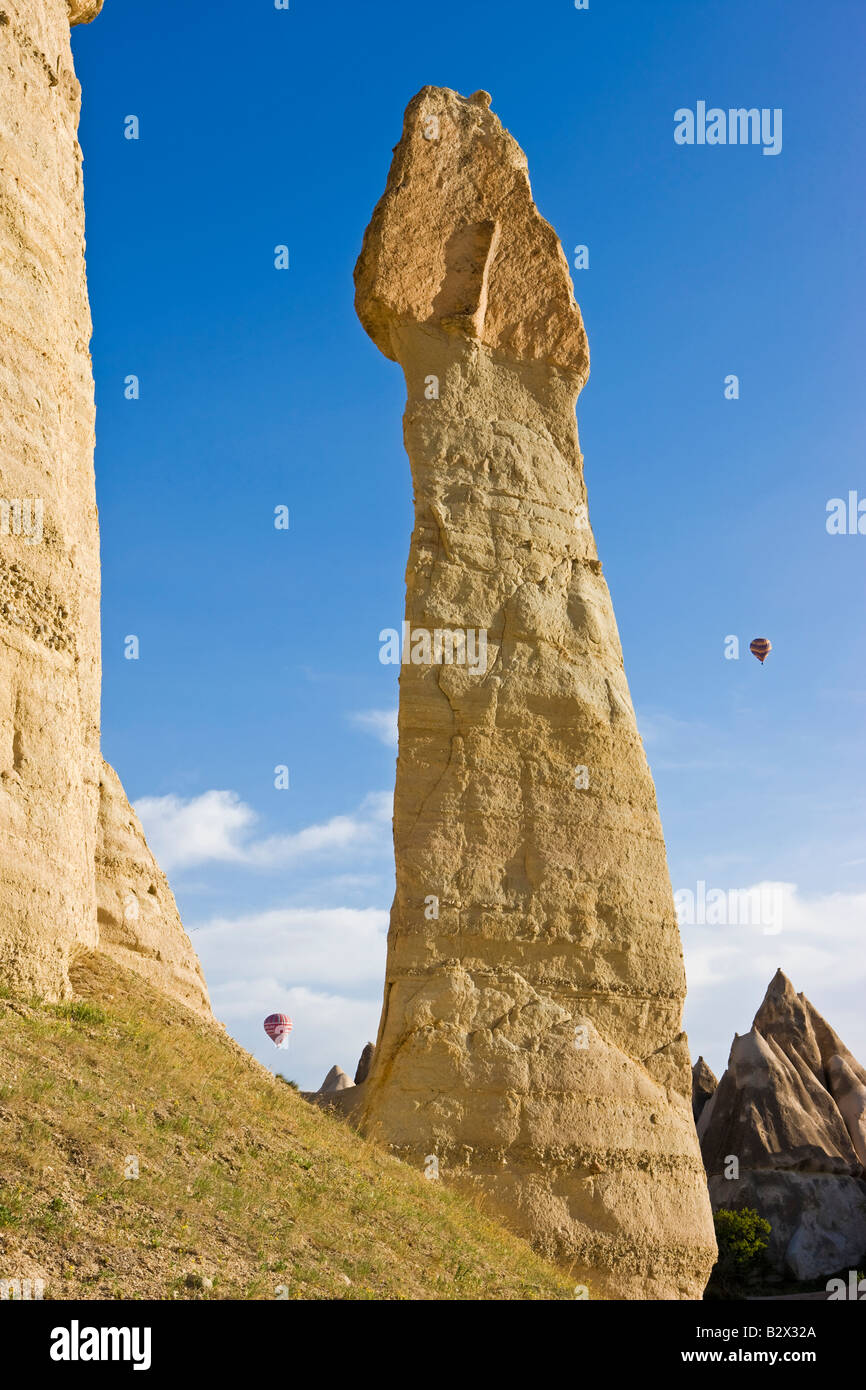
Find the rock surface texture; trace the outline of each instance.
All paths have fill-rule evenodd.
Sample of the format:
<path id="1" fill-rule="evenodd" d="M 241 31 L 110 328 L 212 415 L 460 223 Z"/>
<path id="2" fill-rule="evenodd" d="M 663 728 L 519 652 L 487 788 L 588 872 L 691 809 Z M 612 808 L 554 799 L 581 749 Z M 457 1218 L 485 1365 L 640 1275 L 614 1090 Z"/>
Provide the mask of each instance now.
<path id="1" fill-rule="evenodd" d="M 103 0 L 67 0 L 69 23 L 73 25 L 91 22 L 101 11 L 103 4 Z"/>
<path id="2" fill-rule="evenodd" d="M 1 0 L 0 27 L 0 392 L 0 979 L 10 987 L 56 997 L 69 993 L 69 964 L 77 952 L 99 947 L 96 857 L 100 852 L 99 895 L 112 919 L 111 898 L 126 893 L 142 874 L 156 884 L 161 926 L 152 910 L 123 927 L 124 950 L 150 962 L 147 973 L 174 995 L 180 986 L 209 1008 L 198 965 L 159 870 L 142 867 L 150 856 L 113 773 L 104 771 L 100 751 L 99 544 L 93 468 L 94 392 L 89 351 L 91 328 L 85 273 L 81 150 L 77 141 L 80 90 L 72 65 L 69 24 L 94 19 L 101 4 L 79 0 Z M 126 861 L 117 836 L 120 816 L 133 825 Z M 118 948 L 118 929 L 107 927 L 110 949 Z"/>
<path id="3" fill-rule="evenodd" d="M 103 761 L 96 853 L 96 884 L 100 951 L 147 978 L 154 987 L 200 1013 L 210 1013 L 207 989 L 198 959 L 184 930 L 170 886 L 147 846 L 142 828 L 113 769 Z"/>
<path id="4" fill-rule="evenodd" d="M 803 994 L 798 994 L 781 970 L 772 981 L 749 1034 L 734 1037 L 727 1069 L 703 1110 L 698 1127 L 714 1207 L 755 1207 L 772 1225 L 768 1257 L 778 1270 L 804 1280 L 833 1274 L 847 1264 L 861 1261 L 866 1251 L 866 1072 Z M 727 1177 L 732 1158 L 738 1159 L 739 1176 Z"/>
<path id="5" fill-rule="evenodd" d="M 701 1055 L 692 1068 L 692 1102 L 694 1119 L 697 1124 L 704 1107 L 718 1085 L 718 1081 L 711 1069 Z"/>
<path id="6" fill-rule="evenodd" d="M 363 1103 L 363 1127 L 417 1167 L 435 1154 L 442 1178 L 482 1190 L 504 1219 L 547 1255 L 569 1261 L 594 1297 L 699 1298 L 716 1255 L 711 1216 L 693 1121 L 688 1043 L 680 1029 L 685 988 L 682 955 L 653 783 L 636 726 L 612 606 L 590 529 L 574 409 L 589 368 L 586 336 L 560 243 L 532 200 L 525 156 L 489 108 L 491 98 L 426 87 L 410 102 L 384 194 L 374 213 L 356 269 L 356 311 L 376 346 L 404 369 L 408 397 L 403 430 L 414 482 L 415 521 L 408 560 L 394 826 L 397 884 L 391 919 L 383 1015 Z M 437 633 L 464 633 L 465 649 L 440 637 Z"/>

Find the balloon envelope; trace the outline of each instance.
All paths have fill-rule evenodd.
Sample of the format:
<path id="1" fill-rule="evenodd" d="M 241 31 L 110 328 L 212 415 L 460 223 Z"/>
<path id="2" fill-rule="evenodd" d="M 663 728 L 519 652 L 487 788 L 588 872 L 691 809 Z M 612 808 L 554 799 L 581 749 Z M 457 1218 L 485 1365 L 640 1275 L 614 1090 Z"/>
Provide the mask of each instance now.
<path id="1" fill-rule="evenodd" d="M 763 664 L 772 647 L 772 643 L 766 638 L 759 637 L 752 640 L 750 644 L 750 650 L 755 657 Z"/>
<path id="2" fill-rule="evenodd" d="M 264 1022 L 264 1030 L 278 1048 L 287 1047 L 289 1039 L 293 1026 L 291 1018 L 287 1014 L 275 1013 L 267 1017 Z"/>

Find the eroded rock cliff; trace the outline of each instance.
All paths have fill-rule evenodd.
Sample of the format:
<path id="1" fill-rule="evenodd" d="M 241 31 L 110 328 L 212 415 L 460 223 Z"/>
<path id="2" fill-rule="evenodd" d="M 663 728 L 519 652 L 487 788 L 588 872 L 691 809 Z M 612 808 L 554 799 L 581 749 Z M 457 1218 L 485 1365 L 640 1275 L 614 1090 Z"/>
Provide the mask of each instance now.
<path id="1" fill-rule="evenodd" d="M 195 955 L 177 920 L 173 900 L 158 870 L 142 870 L 148 854 L 136 822 L 124 848 L 116 835 L 119 799 L 126 799 L 109 769 L 104 778 L 100 748 L 99 543 L 93 467 L 94 391 L 89 350 L 91 324 L 85 275 L 82 158 L 77 139 L 80 90 L 73 69 L 68 24 L 92 20 L 102 6 L 93 0 L 2 0 L 0 7 L 0 388 L 0 978 L 13 988 L 56 997 L 69 993 L 69 965 L 77 952 L 98 947 L 96 856 L 100 854 L 99 900 L 113 921 L 110 901 L 144 876 L 156 883 L 162 911 L 143 913 L 124 927 L 124 948 L 151 962 L 147 973 L 179 998 L 178 988 L 206 1009 L 208 1001 Z M 112 952 L 120 945 L 113 926 L 105 939 Z M 101 785 L 104 822 L 99 832 Z"/>
<path id="2" fill-rule="evenodd" d="M 560 243 L 533 203 L 524 154 L 490 109 L 490 97 L 427 87 L 410 102 L 383 198 L 375 210 L 356 269 L 356 311 L 376 345 L 404 368 L 407 390 L 404 435 L 414 483 L 415 519 L 408 562 L 394 826 L 397 885 L 390 926 L 383 1016 L 363 1103 L 363 1125 L 414 1165 L 436 1156 L 441 1177 L 483 1189 L 504 1218 L 545 1253 L 572 1262 L 595 1296 L 699 1298 L 716 1255 L 710 1211 L 692 1116 L 690 1066 L 681 1018 L 685 986 L 681 949 L 654 789 L 634 718 L 612 606 L 590 528 L 574 408 L 589 369 L 586 337 Z"/>
<path id="3" fill-rule="evenodd" d="M 210 1013 L 207 990 L 200 964 L 183 927 L 171 888 L 149 849 L 139 821 L 112 767 L 102 762 L 96 860 L 96 883 L 100 950 L 148 979 L 155 987 L 200 1013 Z"/>

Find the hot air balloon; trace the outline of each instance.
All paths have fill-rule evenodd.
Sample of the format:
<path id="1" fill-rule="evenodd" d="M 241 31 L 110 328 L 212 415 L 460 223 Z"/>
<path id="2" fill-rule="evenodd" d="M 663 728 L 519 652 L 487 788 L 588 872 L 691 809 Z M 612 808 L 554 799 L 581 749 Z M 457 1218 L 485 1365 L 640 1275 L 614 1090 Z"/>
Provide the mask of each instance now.
<path id="1" fill-rule="evenodd" d="M 282 1013 L 275 1013 L 268 1016 L 264 1022 L 264 1029 L 277 1048 L 287 1048 L 293 1025 L 291 1018 L 287 1015 Z"/>
<path id="2" fill-rule="evenodd" d="M 762 665 L 772 648 L 771 642 L 767 638 L 759 637 L 752 640 L 750 644 L 750 650 Z"/>

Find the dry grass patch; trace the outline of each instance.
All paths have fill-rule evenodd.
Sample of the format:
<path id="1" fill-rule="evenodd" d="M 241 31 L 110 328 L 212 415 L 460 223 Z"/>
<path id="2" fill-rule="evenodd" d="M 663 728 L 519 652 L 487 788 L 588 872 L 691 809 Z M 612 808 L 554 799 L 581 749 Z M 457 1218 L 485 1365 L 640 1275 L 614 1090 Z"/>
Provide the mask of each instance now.
<path id="1" fill-rule="evenodd" d="M 99 955 L 83 958 L 75 972 L 76 1001 L 60 1005 L 0 997 L 0 1278 L 43 1278 L 46 1298 L 567 1299 L 574 1284 L 464 1198 L 400 1163 L 273 1077 L 219 1029 L 157 995 L 137 977 Z"/>

